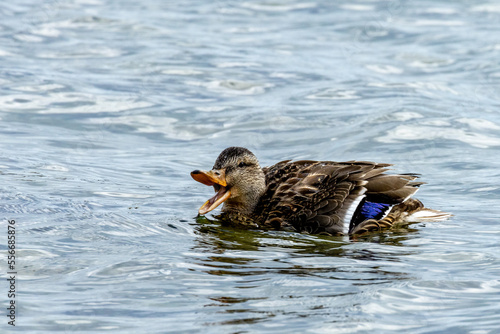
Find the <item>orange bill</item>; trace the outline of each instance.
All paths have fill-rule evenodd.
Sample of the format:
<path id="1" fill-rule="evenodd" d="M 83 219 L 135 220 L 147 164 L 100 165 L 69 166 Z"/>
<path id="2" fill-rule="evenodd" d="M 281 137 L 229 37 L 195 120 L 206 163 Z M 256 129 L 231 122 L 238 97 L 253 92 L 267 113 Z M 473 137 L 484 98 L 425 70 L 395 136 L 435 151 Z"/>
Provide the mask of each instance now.
<path id="1" fill-rule="evenodd" d="M 199 215 L 204 215 L 209 212 L 216 208 L 230 197 L 231 192 L 227 187 L 226 189 L 227 184 L 225 179 L 225 175 L 224 171 L 217 170 L 207 171 L 202 171 L 196 170 L 190 173 L 193 179 L 208 186 L 212 186 L 217 185 L 216 190 L 216 194 L 202 205 L 198 211 Z"/>
<path id="2" fill-rule="evenodd" d="M 204 215 L 209 212 L 213 210 L 229 198 L 231 194 L 230 190 L 224 187 L 220 187 L 219 191 L 213 197 L 208 200 L 200 207 L 199 212 L 198 210 L 199 215 Z"/>
<path id="3" fill-rule="evenodd" d="M 225 175 L 224 171 L 213 171 L 215 170 L 208 171 L 204 171 L 196 170 L 190 173 L 193 179 L 208 186 L 212 186 L 215 184 L 217 184 L 223 187 L 224 187 L 228 184 L 226 184 Z"/>

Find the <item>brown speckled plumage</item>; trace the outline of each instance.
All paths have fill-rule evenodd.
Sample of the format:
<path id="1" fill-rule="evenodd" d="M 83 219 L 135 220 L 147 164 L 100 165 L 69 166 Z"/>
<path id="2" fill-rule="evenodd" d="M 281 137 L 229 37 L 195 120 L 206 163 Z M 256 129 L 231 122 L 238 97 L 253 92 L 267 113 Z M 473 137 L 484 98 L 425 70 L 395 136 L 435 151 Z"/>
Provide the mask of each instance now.
<path id="1" fill-rule="evenodd" d="M 413 181 L 418 177 L 413 174 L 385 174 L 390 164 L 385 164 L 360 161 L 337 162 L 325 161 L 284 161 L 261 169 L 255 156 L 249 151 L 243 148 L 231 147 L 222 152 L 216 162 L 212 171 L 223 172 L 225 176 L 226 188 L 231 191 L 231 196 L 225 201 L 222 214 L 216 217 L 232 225 L 270 229 L 283 229 L 311 233 L 323 233 L 332 235 L 357 234 L 390 227 L 394 224 L 405 220 L 412 214 L 419 211 L 425 212 L 424 220 L 445 220 L 449 215 L 440 211 L 425 209 L 420 201 L 410 198 L 422 183 Z M 365 201 L 389 204 L 393 205 L 389 212 L 380 219 L 364 219 L 360 214 L 360 204 Z M 216 179 L 207 180 L 201 176 L 200 171 L 193 171 L 192 176 L 202 182 L 209 185 L 213 184 L 217 192 L 220 188 Z M 202 208 L 208 205 L 209 200 Z"/>

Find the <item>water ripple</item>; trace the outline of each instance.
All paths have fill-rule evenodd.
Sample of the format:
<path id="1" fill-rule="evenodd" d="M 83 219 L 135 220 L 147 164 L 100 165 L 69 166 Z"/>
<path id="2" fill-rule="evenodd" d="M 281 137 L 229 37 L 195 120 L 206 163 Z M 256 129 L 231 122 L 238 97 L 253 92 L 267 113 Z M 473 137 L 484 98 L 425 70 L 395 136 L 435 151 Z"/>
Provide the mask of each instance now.
<path id="1" fill-rule="evenodd" d="M 500 250 L 498 149 L 500 145 L 498 39 L 500 7 L 495 3 L 449 2 L 328 2 L 324 1 L 184 2 L 80 0 L 34 2 L 1 3 L 0 136 L 0 211 L 3 221 L 15 219 L 19 301 L 19 332 L 143 332 L 146 318 L 149 333 L 179 332 L 236 333 L 244 332 L 365 333 L 496 333 L 500 325 Z M 212 190 L 201 187 L 188 176 L 192 169 L 210 168 L 221 149 L 233 145 L 248 146 L 265 166 L 286 159 L 369 160 L 392 163 L 397 173 L 420 173 L 424 184 L 417 195 L 427 206 L 453 212 L 451 221 L 401 226 L 390 231 L 351 238 L 308 235 L 289 232 L 235 229 L 195 214 Z M 0 261 L 4 279 L 8 262 Z"/>

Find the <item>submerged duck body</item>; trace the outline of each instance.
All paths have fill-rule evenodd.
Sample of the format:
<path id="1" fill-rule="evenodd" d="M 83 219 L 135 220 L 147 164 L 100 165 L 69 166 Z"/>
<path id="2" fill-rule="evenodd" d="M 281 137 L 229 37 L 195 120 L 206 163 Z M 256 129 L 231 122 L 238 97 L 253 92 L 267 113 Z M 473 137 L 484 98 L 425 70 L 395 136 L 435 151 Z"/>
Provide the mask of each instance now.
<path id="1" fill-rule="evenodd" d="M 193 179 L 206 185 L 214 187 L 215 193 L 199 210 L 199 215 L 204 215 L 223 203 L 222 213 L 218 218 L 232 225 L 334 235 L 350 235 L 388 228 L 397 223 L 431 221 L 440 221 L 449 218 L 451 214 L 426 208 L 420 201 L 412 197 L 423 183 L 414 181 L 419 177 L 414 174 L 387 174 L 389 164 L 360 161 L 337 162 L 329 161 L 282 161 L 272 166 L 261 168 L 255 155 L 246 148 L 238 147 L 230 147 L 221 152 L 211 171 L 196 170 L 190 173 Z"/>

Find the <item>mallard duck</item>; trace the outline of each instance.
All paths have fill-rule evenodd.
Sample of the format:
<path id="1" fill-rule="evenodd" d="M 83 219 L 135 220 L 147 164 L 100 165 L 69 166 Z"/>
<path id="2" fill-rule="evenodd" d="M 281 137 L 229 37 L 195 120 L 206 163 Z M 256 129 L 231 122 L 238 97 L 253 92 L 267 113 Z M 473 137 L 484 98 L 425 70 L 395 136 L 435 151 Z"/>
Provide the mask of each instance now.
<path id="1" fill-rule="evenodd" d="M 423 183 L 414 181 L 419 177 L 415 174 L 386 174 L 390 164 L 361 161 L 353 161 L 341 162 L 304 160 L 298 161 L 285 160 L 268 167 L 261 168 L 255 155 L 244 147 L 229 147 L 221 152 L 210 171 L 196 170 L 190 173 L 193 179 L 206 185 L 214 187 L 215 195 L 204 203 L 197 212 L 203 216 L 223 203 L 222 214 L 216 217 L 230 224 L 255 228 L 288 230 L 300 232 L 336 235 L 350 235 L 388 228 L 398 223 L 409 222 L 442 221 L 448 218 L 451 214 L 426 208 L 420 201 L 412 197 Z"/>

